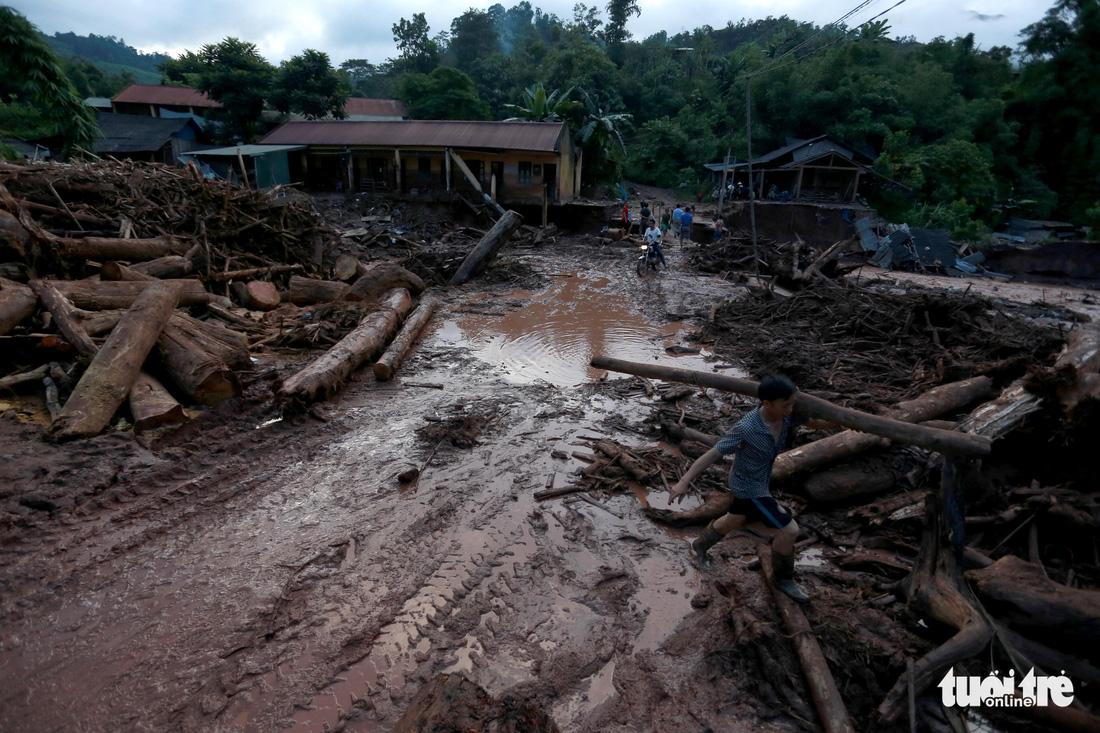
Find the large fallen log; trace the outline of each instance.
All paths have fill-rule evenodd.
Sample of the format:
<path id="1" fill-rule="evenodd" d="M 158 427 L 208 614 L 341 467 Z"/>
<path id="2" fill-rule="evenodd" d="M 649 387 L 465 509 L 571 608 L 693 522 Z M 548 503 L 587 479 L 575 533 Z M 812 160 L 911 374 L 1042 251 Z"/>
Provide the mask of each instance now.
<path id="1" fill-rule="evenodd" d="M 776 588 L 772 587 L 773 600 L 779 610 L 798 655 L 807 684 L 826 733 L 854 733 L 854 729 L 845 706 L 823 653 L 805 616 L 794 600 Z M 772 568 L 772 554 L 769 546 L 760 543 L 757 552 L 766 581 L 771 586 Z"/>
<path id="2" fill-rule="evenodd" d="M 16 216 L 0 207 L 0 255 L 12 254 L 16 259 L 25 260 L 33 245 L 33 241 L 29 233 Z M 0 194 L 0 199 L 5 199 L 6 189 L 1 189 Z M 10 205 L 8 201 L 3 202 Z"/>
<path id="3" fill-rule="evenodd" d="M 493 257 L 514 231 L 522 225 L 524 218 L 514 211 L 510 210 L 501 216 L 490 230 L 470 252 L 451 279 L 448 285 L 455 286 L 463 284 L 471 277 L 489 260 Z"/>
<path id="4" fill-rule="evenodd" d="M 284 397 L 309 402 L 321 396 L 327 397 L 337 390 L 352 371 L 383 348 L 411 307 L 411 296 L 405 288 L 396 288 L 386 294 L 375 311 L 366 316 L 355 329 L 318 359 L 285 381 L 278 393 Z"/>
<path id="5" fill-rule="evenodd" d="M 182 423 L 189 419 L 182 407 L 160 382 L 142 370 L 131 388 L 128 398 L 128 404 L 135 429 L 139 432 L 153 428 Z"/>
<path id="6" fill-rule="evenodd" d="M 231 289 L 234 299 L 240 305 L 250 310 L 267 311 L 273 310 L 280 304 L 281 300 L 278 290 L 271 282 L 257 280 L 248 282 L 232 282 Z"/>
<path id="7" fill-rule="evenodd" d="M 95 436 L 106 427 L 120 405 L 126 398 L 146 359 L 179 301 L 181 285 L 173 281 L 162 281 L 149 285 L 135 300 L 80 379 L 58 417 L 49 428 L 49 434 L 59 440 Z"/>
<path id="8" fill-rule="evenodd" d="M 984 605 L 1002 621 L 1017 630 L 1028 629 L 1029 635 L 1054 648 L 1077 653 L 1086 658 L 1096 659 L 1100 651 L 1100 591 L 1068 587 L 1050 580 L 1039 566 L 1012 555 L 1007 555 L 985 568 L 967 571 L 965 576 Z"/>
<path id="9" fill-rule="evenodd" d="M 0 277 L 0 335 L 5 335 L 33 314 L 37 306 L 38 298 L 29 287 Z"/>
<path id="10" fill-rule="evenodd" d="M 375 302 L 394 288 L 403 288 L 409 291 L 412 296 L 418 296 L 423 293 L 426 287 L 422 279 L 414 273 L 396 264 L 387 262 L 378 264 L 369 268 L 342 293 L 339 299 L 354 302 Z"/>
<path id="11" fill-rule="evenodd" d="M 184 278 L 191 274 L 193 265 L 190 257 L 178 255 L 169 255 L 151 260 L 132 264 L 129 268 L 135 271 L 159 279 L 165 279 Z"/>
<path id="12" fill-rule="evenodd" d="M 80 354 L 87 356 L 93 356 L 98 352 L 98 348 L 76 316 L 77 309 L 49 282 L 40 280 L 31 280 L 30 287 L 41 300 L 52 316 L 55 323 L 66 339 Z"/>
<path id="13" fill-rule="evenodd" d="M 225 299 L 207 292 L 200 281 L 187 279 L 138 282 L 134 281 L 46 280 L 78 308 L 89 310 L 128 309 L 145 289 L 159 282 L 163 282 L 176 284 L 179 290 L 179 305 L 195 305 L 213 301 L 220 302 Z"/>
<path id="14" fill-rule="evenodd" d="M 816 472 L 807 478 L 803 484 L 804 493 L 811 499 L 821 502 L 837 502 L 871 494 L 883 493 L 895 487 L 897 483 L 897 476 L 893 468 L 891 456 L 887 453 L 861 457 L 844 465 L 832 467 Z"/>
<path id="15" fill-rule="evenodd" d="M 165 372 L 182 393 L 199 404 L 213 405 L 241 395 L 241 386 L 233 370 L 221 359 L 207 352 L 178 325 L 169 321 L 163 330 L 156 344 Z"/>
<path id="16" fill-rule="evenodd" d="M 964 457 L 981 457 L 989 454 L 991 441 L 982 437 L 924 427 L 837 406 L 799 391 L 794 397 L 794 410 L 798 413 L 890 439 L 896 442 L 916 445 L 935 452 Z M 758 382 L 697 371 L 678 369 L 599 356 L 594 356 L 590 362 L 593 367 L 671 381 L 675 381 L 715 388 L 756 397 Z"/>
<path id="17" fill-rule="evenodd" d="M 152 275 L 146 274 L 135 269 L 115 261 L 104 262 L 100 269 L 100 279 L 108 281 L 133 281 L 137 282 L 146 281 L 152 281 L 158 279 Z"/>
<path id="18" fill-rule="evenodd" d="M 94 337 L 111 331 L 118 323 L 126 311 L 122 310 L 88 311 L 74 308 L 73 316 L 88 336 Z"/>
<path id="19" fill-rule="evenodd" d="M 1003 437 L 1025 421 L 1028 416 L 1043 408 L 1043 397 L 1029 392 L 1026 386 L 1027 377 L 1015 381 L 995 399 L 980 406 L 960 422 L 958 429 L 967 433 L 993 438 Z M 1076 374 L 1097 372 L 1100 368 L 1100 323 L 1082 324 L 1069 335 L 1066 344 L 1054 365 L 1053 370 L 1072 368 Z"/>
<path id="20" fill-rule="evenodd" d="M 437 305 L 437 301 L 429 296 L 422 299 L 419 305 L 406 320 L 397 336 L 384 353 L 373 366 L 373 370 L 377 379 L 381 381 L 392 379 L 396 371 L 400 366 L 409 350 L 416 341 L 424 327 L 431 317 Z"/>
<path id="21" fill-rule="evenodd" d="M 335 301 L 347 290 L 348 285 L 342 282 L 335 282 L 294 275 L 290 277 L 289 286 L 290 302 L 296 305 L 309 305 Z"/>
<path id="22" fill-rule="evenodd" d="M 74 238 L 54 238 L 53 243 L 58 253 L 63 257 L 84 258 L 100 260 L 125 260 L 132 261 L 151 260 L 182 252 L 184 248 L 179 239 L 169 236 L 163 236 L 147 239 L 127 239 L 96 237 Z"/>
<path id="23" fill-rule="evenodd" d="M 178 311 L 170 319 L 169 324 L 182 332 L 204 351 L 221 360 L 232 369 L 237 370 L 251 368 L 253 363 L 248 350 L 248 336 L 213 322 L 200 320 Z"/>

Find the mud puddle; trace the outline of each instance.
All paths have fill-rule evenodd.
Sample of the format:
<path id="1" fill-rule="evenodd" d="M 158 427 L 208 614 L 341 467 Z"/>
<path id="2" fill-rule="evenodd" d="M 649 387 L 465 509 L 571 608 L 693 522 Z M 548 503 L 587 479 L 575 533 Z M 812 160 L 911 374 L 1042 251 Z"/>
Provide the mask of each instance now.
<path id="1" fill-rule="evenodd" d="M 643 317 L 627 296 L 606 291 L 611 279 L 587 274 L 571 273 L 557 278 L 554 286 L 542 292 L 515 291 L 502 295 L 487 295 L 474 299 L 465 309 L 469 314 L 457 313 L 442 321 L 428 337 L 433 345 L 463 347 L 507 381 L 516 384 L 528 384 L 541 380 L 560 387 L 570 387 L 599 377 L 606 373 L 588 366 L 592 356 L 599 355 L 689 369 L 711 371 L 713 358 L 709 351 L 703 350 L 696 354 L 672 354 L 665 349 L 695 349 L 685 345 L 687 335 L 698 329 L 682 322 L 655 324 Z M 512 305 L 512 309 L 502 313 L 490 313 L 487 309 L 498 308 L 501 302 Z"/>

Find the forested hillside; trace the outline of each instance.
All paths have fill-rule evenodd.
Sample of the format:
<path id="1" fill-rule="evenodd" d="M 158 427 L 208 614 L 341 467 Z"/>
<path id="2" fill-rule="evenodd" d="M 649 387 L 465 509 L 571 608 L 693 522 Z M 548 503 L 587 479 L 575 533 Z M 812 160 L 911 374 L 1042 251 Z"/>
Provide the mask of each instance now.
<path id="1" fill-rule="evenodd" d="M 94 34 L 82 36 L 69 32 L 44 37 L 57 56 L 79 71 L 73 81 L 79 92 L 89 92 L 84 96 L 112 96 L 130 83 L 157 84 L 161 75 L 157 66 L 172 57 L 160 53 L 145 54 L 126 44 L 124 40 L 111 36 L 101 36 Z M 97 68 L 102 75 L 102 80 L 90 67 Z"/>

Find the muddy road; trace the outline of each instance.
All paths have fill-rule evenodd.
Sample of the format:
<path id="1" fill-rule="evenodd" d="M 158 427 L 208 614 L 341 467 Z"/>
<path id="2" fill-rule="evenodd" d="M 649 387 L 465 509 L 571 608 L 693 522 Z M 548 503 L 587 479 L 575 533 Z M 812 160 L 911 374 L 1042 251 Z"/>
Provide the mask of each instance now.
<path id="1" fill-rule="evenodd" d="M 733 286 L 677 267 L 685 253 L 670 247 L 671 271 L 642 281 L 632 271 L 633 248 L 549 247 L 510 254 L 532 289 L 517 289 L 508 274 L 453 290 L 395 382 L 378 383 L 364 376 L 308 416 L 284 422 L 266 398 L 276 377 L 291 374 L 297 363 L 275 353 L 262 358 L 244 399 L 208 412 L 193 427 L 164 438 L 150 451 L 122 432 L 60 447 L 38 441 L 39 428 L 10 418 L 0 422 L 1 483 L 40 486 L 44 495 L 5 515 L 0 636 L 0 730 L 126 730 L 391 730 L 420 685 L 443 672 L 460 671 L 492 693 L 519 693 L 549 712 L 562 730 L 767 730 L 733 676 L 714 683 L 727 659 L 712 660 L 726 645 L 723 619 L 706 618 L 711 587 L 689 563 L 681 536 L 642 517 L 642 503 L 665 506 L 664 487 L 602 498 L 603 508 L 573 498 L 535 503 L 534 490 L 566 484 L 581 462 L 571 456 L 581 435 L 602 436 L 635 445 L 655 444 L 634 427 L 650 410 L 646 397 L 625 396 L 586 365 L 593 353 L 710 370 L 707 355 L 669 355 L 694 328 L 681 319 L 701 316 Z M 423 469 L 418 483 L 402 485 L 395 476 L 412 467 Z"/>

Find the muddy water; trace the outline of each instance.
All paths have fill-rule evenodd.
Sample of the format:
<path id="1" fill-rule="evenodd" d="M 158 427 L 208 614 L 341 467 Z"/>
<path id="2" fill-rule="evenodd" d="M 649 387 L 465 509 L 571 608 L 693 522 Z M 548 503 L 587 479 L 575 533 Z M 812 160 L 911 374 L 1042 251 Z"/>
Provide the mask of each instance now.
<path id="1" fill-rule="evenodd" d="M 588 366 L 592 356 L 599 355 L 689 369 L 712 370 L 705 350 L 697 355 L 674 355 L 665 351 L 666 347 L 684 346 L 687 334 L 696 329 L 683 323 L 653 324 L 646 320 L 626 296 L 605 291 L 612 281 L 603 277 L 572 273 L 558 278 L 554 286 L 543 292 L 515 291 L 503 296 L 486 296 L 486 300 L 526 301 L 522 307 L 501 315 L 460 315 L 446 319 L 431 333 L 434 345 L 467 345 L 475 356 L 511 383 L 525 384 L 540 380 L 562 387 L 573 386 L 601 376 L 604 372 Z M 476 298 L 470 308 L 477 308 Z"/>

